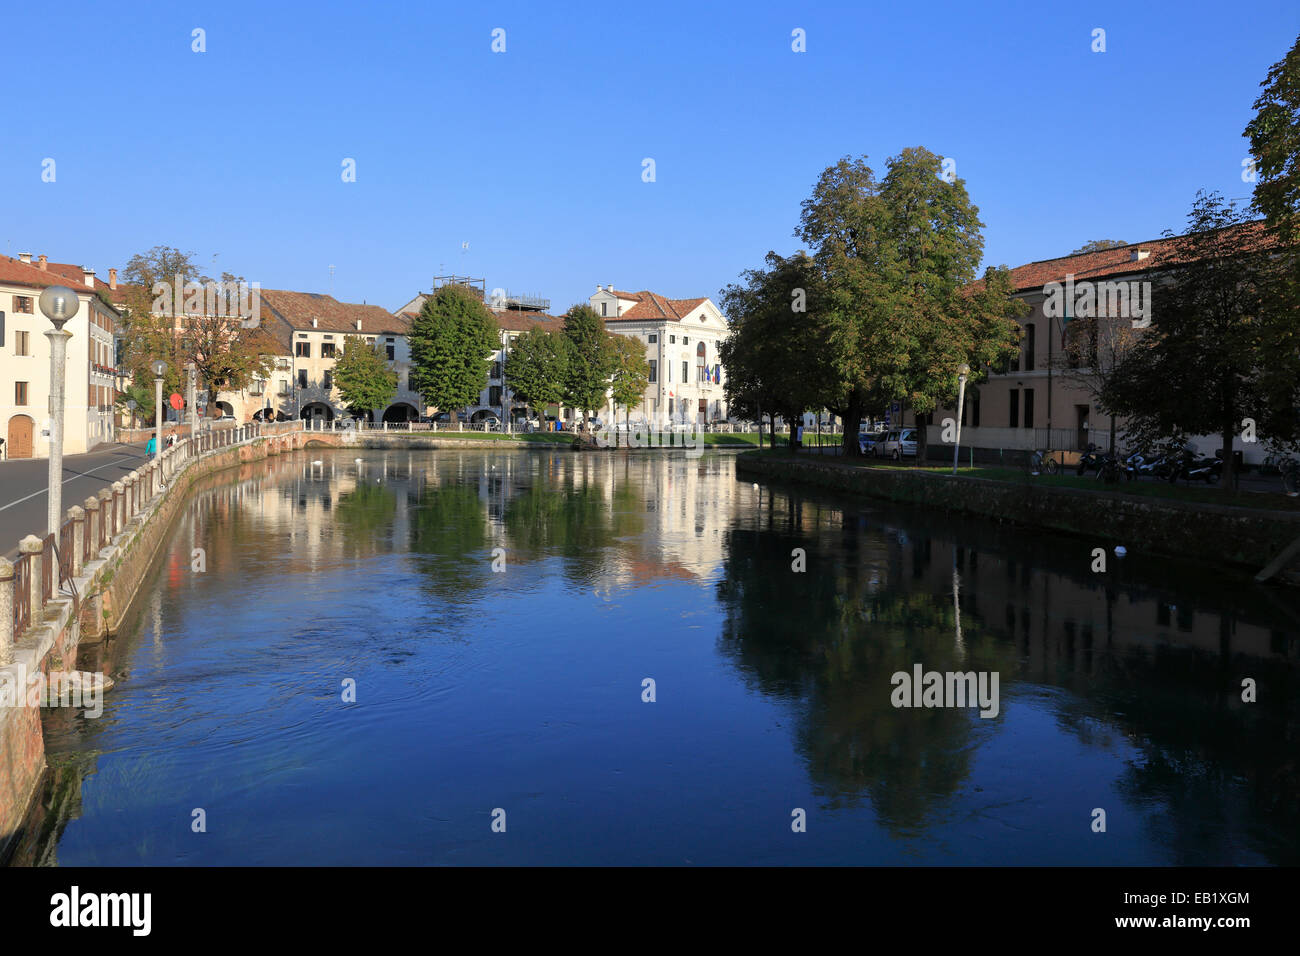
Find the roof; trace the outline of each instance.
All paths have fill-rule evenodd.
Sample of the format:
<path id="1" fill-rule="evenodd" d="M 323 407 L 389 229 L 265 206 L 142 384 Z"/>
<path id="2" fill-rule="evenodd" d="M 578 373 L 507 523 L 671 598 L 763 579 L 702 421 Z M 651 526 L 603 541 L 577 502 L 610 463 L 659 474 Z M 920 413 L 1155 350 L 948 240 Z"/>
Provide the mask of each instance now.
<path id="1" fill-rule="evenodd" d="M 1016 291 L 1025 292 L 1040 289 L 1049 282 L 1064 282 L 1067 275 L 1072 275 L 1076 281 L 1099 279 L 1105 277 L 1135 274 L 1173 266 L 1179 262 L 1177 252 L 1182 236 L 1164 238 L 1097 251 L 1032 262 L 1010 270 L 1011 281 Z M 1243 230 L 1248 236 L 1253 234 L 1259 244 L 1267 246 L 1272 240 L 1263 221 L 1259 220 L 1230 228 Z M 1139 260 L 1134 260 L 1134 254 L 1139 250 L 1149 255 Z M 982 279 L 972 283 L 972 288 L 982 287 Z"/>
<path id="2" fill-rule="evenodd" d="M 315 329 L 319 331 L 370 334 L 406 335 L 410 321 L 396 316 L 379 306 L 341 302 L 326 294 L 260 289 L 261 306 L 294 330 Z M 356 325 L 359 319 L 362 324 L 359 331 Z"/>
<path id="3" fill-rule="evenodd" d="M 606 317 L 606 322 L 659 320 L 668 321 L 680 321 L 688 316 L 703 303 L 708 301 L 707 297 L 687 299 L 670 299 L 652 292 L 644 290 L 636 293 L 629 293 L 613 291 L 614 295 L 622 299 L 634 300 L 636 304 L 616 317 Z"/>
<path id="4" fill-rule="evenodd" d="M 0 282 L 8 284 L 25 286 L 40 290 L 56 285 L 65 285 L 79 293 L 91 294 L 101 287 L 107 291 L 107 285 L 96 282 L 95 290 L 85 285 L 83 272 L 80 266 L 72 267 L 60 264 L 60 269 L 54 269 L 52 264 L 47 263 L 47 269 L 42 269 L 35 264 L 29 264 L 15 258 L 4 256 L 0 258 Z M 71 272 L 72 268 L 76 269 L 75 281 Z"/>
<path id="5" fill-rule="evenodd" d="M 553 331 L 562 328 L 563 322 L 562 318 L 543 313 L 521 310 L 505 310 L 493 313 L 500 329 L 506 331 L 524 332 L 537 328 Z"/>

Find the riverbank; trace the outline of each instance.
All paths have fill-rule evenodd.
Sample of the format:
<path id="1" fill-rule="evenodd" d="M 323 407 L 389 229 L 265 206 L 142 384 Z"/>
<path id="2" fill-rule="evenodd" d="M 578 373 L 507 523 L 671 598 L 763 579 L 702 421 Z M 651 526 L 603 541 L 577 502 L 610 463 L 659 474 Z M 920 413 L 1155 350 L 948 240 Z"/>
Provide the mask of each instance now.
<path id="1" fill-rule="evenodd" d="M 1122 545 L 1125 549 L 1206 562 L 1258 573 L 1300 535 L 1300 513 L 1287 511 L 1048 485 L 1031 479 L 1000 480 L 916 469 L 871 467 L 826 457 L 803 457 L 757 452 L 737 457 L 737 473 L 806 484 L 913 505 L 981 516 L 1023 527 L 1069 534 L 1063 545 L 1081 547 L 1081 560 L 1089 560 L 1093 547 Z M 1300 570 L 1294 565 L 1277 577 L 1278 581 L 1300 586 Z"/>

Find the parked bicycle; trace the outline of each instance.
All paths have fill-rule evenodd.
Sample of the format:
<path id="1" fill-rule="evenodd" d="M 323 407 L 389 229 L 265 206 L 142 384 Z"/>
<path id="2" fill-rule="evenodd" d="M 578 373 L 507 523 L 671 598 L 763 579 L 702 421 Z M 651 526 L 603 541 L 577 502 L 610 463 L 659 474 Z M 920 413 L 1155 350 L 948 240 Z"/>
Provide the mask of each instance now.
<path id="1" fill-rule="evenodd" d="M 1031 476 L 1043 473 L 1054 476 L 1060 472 L 1060 465 L 1053 456 L 1051 450 L 1034 450 L 1029 458 L 1028 463 L 1028 470 Z"/>
<path id="2" fill-rule="evenodd" d="M 1282 478 L 1285 493 L 1290 497 L 1300 496 L 1300 460 L 1280 453 L 1269 454 L 1264 463 L 1277 468 Z"/>

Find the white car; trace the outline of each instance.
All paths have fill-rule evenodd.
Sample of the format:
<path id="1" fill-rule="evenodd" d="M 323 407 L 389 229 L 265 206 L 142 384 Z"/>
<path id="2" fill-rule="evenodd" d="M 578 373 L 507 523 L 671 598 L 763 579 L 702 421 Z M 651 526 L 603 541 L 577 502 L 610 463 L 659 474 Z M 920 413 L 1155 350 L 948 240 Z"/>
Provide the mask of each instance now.
<path id="1" fill-rule="evenodd" d="M 875 445 L 875 455 L 881 456 L 895 460 L 900 460 L 904 457 L 915 457 L 917 453 L 916 431 L 913 427 L 888 431 L 883 440 Z"/>

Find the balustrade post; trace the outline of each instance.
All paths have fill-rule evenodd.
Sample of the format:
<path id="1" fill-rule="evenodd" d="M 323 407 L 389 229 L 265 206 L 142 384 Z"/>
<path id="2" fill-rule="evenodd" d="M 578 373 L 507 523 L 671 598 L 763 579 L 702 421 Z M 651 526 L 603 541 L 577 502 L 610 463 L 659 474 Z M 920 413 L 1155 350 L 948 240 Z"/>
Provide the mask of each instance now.
<path id="1" fill-rule="evenodd" d="M 101 538 L 100 522 L 102 517 L 99 499 L 93 496 L 85 499 L 83 506 L 88 516 L 88 520 L 85 526 L 86 536 L 85 552 L 92 556 L 98 554 Z"/>
<path id="2" fill-rule="evenodd" d="M 138 487 L 139 475 L 138 471 L 133 470 L 125 477 L 124 482 L 126 489 L 126 511 L 125 518 L 128 522 L 137 512 Z"/>
<path id="3" fill-rule="evenodd" d="M 114 510 L 116 506 L 116 499 L 113 491 L 109 489 L 102 489 L 97 493 L 100 503 L 100 537 L 97 543 L 99 549 L 105 547 L 111 540 L 115 517 Z"/>
<path id="4" fill-rule="evenodd" d="M 114 536 L 122 531 L 125 521 L 123 516 L 125 496 L 125 484 L 120 480 L 112 483 L 113 503 L 113 513 L 112 532 Z"/>
<path id="5" fill-rule="evenodd" d="M 14 583 L 15 573 L 14 564 L 0 556 L 0 666 L 6 666 L 13 663 L 14 633 Z"/>
<path id="6" fill-rule="evenodd" d="M 29 555 L 29 621 L 34 625 L 40 621 L 45 603 L 42 560 L 43 540 L 35 535 L 27 535 L 19 544 L 19 553 Z"/>
<path id="7" fill-rule="evenodd" d="M 73 522 L 73 541 L 70 573 L 73 578 L 80 576 L 82 570 L 85 529 L 85 510 L 75 505 L 68 510 L 69 519 Z"/>

